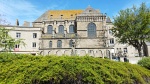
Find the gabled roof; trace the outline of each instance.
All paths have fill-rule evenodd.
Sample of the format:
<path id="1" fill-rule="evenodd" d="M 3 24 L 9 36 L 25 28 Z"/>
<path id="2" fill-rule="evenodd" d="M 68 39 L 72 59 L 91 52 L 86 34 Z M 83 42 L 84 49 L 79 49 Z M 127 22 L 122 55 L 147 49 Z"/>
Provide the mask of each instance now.
<path id="1" fill-rule="evenodd" d="M 33 22 L 41 22 L 45 20 L 63 20 L 61 19 L 68 20 L 72 20 L 70 19 L 75 20 L 76 16 L 84 11 L 82 10 L 49 10 L 47 11 L 37 19 Z"/>
<path id="2" fill-rule="evenodd" d="M 107 23 L 112 23 L 109 17 L 107 17 L 106 22 Z"/>
<path id="3" fill-rule="evenodd" d="M 82 13 L 77 16 L 101 16 L 102 15 L 99 10 L 96 10 L 94 9 L 90 6 L 88 6 Z"/>

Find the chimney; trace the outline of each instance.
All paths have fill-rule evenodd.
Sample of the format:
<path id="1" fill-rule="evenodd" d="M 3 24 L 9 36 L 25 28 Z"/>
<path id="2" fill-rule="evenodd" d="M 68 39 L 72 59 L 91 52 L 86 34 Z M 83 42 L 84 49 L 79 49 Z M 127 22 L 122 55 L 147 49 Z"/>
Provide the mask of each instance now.
<path id="1" fill-rule="evenodd" d="M 17 18 L 16 21 L 16 26 L 19 26 L 19 22 Z"/>

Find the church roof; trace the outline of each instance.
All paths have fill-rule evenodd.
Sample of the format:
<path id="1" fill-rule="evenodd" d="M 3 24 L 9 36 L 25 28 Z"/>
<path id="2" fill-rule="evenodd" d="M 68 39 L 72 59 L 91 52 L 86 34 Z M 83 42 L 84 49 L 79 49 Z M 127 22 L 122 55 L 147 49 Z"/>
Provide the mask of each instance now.
<path id="1" fill-rule="evenodd" d="M 37 19 L 33 22 L 41 22 L 47 20 L 74 20 L 78 14 L 82 13 L 84 11 L 82 10 L 49 10 L 47 11 Z"/>
<path id="2" fill-rule="evenodd" d="M 100 16 L 104 14 L 101 14 L 99 10 L 96 10 L 90 6 L 88 6 L 82 13 L 77 16 Z"/>
<path id="3" fill-rule="evenodd" d="M 107 23 L 112 23 L 109 17 L 107 17 L 106 22 Z"/>

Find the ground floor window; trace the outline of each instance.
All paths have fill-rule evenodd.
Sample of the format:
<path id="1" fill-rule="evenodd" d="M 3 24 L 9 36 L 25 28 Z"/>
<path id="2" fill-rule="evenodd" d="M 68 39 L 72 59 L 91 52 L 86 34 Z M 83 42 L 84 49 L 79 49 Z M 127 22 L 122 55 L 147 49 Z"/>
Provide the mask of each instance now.
<path id="1" fill-rule="evenodd" d="M 37 47 L 36 46 L 36 42 L 33 42 L 32 45 L 33 48 Z"/>

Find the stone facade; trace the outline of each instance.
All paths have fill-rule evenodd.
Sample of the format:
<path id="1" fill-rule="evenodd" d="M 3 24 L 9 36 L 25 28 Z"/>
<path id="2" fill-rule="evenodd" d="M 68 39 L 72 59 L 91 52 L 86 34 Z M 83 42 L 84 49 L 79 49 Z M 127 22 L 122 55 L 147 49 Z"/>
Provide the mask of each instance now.
<path id="1" fill-rule="evenodd" d="M 13 26 L 16 28 L 12 31 L 10 31 L 10 35 L 15 38 L 16 36 L 16 32 L 21 33 L 21 38 L 25 39 L 26 46 L 24 47 L 20 47 L 19 51 L 15 51 L 15 52 L 20 53 L 31 53 L 46 55 L 50 55 L 52 54 L 60 56 L 63 55 L 67 55 L 71 56 L 72 55 L 76 55 L 83 56 L 88 54 L 89 55 L 95 57 L 106 57 L 111 58 L 125 55 L 133 57 L 138 55 L 137 50 L 133 47 L 126 44 L 120 44 L 117 42 L 117 38 L 113 37 L 113 34 L 111 30 L 113 26 L 111 21 L 109 17 L 108 18 L 106 14 L 102 13 L 98 10 L 96 10 L 89 6 L 84 10 L 49 10 L 47 11 L 36 20 L 32 23 L 33 27 L 27 27 Z M 37 33 L 37 37 L 33 39 L 33 33 Z M 37 46 L 33 48 L 33 42 L 35 42 Z M 13 28 L 8 26 L 7 26 L 7 28 Z"/>
<path id="2" fill-rule="evenodd" d="M 62 10 L 58 11 L 52 10 L 46 12 L 34 22 L 33 21 L 33 26 L 43 27 L 43 33 L 41 38 L 40 39 L 41 44 L 39 50 L 42 55 L 46 55 L 50 54 L 61 55 L 65 54 L 66 55 L 71 55 L 75 54 L 76 55 L 83 56 L 87 54 L 96 57 L 109 57 L 116 56 L 118 51 L 115 50 L 120 49 L 123 51 L 125 51 L 121 54 L 126 53 L 127 56 L 128 54 L 128 53 L 131 49 L 134 53 L 136 51 L 133 47 L 127 48 L 127 46 L 123 46 L 119 44 L 117 44 L 116 40 L 109 32 L 109 28 L 110 30 L 113 26 L 111 20 L 106 16 L 107 15 L 99 12 L 101 11 L 97 10 L 96 10 L 90 7 L 88 7 L 84 10 Z M 74 43 L 74 47 L 70 46 L 70 41 L 71 39 Z M 60 33 L 59 27 L 62 26 L 63 26 L 63 32 Z M 50 34 L 48 28 L 49 24 L 52 28 L 50 31 L 52 32 Z M 70 26 L 73 26 L 73 32 L 70 32 Z M 58 41 L 61 41 L 61 47 L 58 47 Z M 50 41 L 52 45 L 50 48 Z M 111 44 L 110 41 L 110 40 L 113 40 Z M 93 29 L 92 28 L 92 27 L 96 29 L 95 30 Z M 122 50 L 125 49 L 126 49 L 126 51 Z M 93 33 L 93 37 L 92 35 Z"/>

